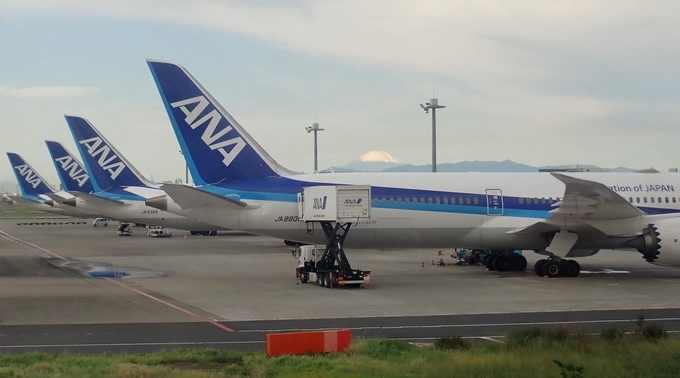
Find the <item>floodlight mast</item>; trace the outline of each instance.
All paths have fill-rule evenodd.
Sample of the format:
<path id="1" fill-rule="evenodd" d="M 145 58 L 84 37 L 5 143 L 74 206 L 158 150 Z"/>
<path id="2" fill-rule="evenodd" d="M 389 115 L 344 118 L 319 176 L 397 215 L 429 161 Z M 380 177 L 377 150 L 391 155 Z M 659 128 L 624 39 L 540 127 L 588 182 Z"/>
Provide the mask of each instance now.
<path id="1" fill-rule="evenodd" d="M 320 131 L 324 131 L 324 129 L 320 128 L 319 129 L 319 124 L 315 122 L 311 125 L 313 126 L 307 126 L 305 130 L 309 133 L 314 132 L 314 173 L 318 173 L 318 157 L 317 136 L 317 132 Z"/>
<path id="2" fill-rule="evenodd" d="M 432 110 L 432 172 L 437 172 L 436 153 L 436 109 L 440 108 L 444 108 L 447 106 L 439 105 L 438 103 L 438 99 L 432 98 L 429 102 L 424 105 L 420 104 L 421 108 L 427 113 L 429 113 L 429 110 Z"/>

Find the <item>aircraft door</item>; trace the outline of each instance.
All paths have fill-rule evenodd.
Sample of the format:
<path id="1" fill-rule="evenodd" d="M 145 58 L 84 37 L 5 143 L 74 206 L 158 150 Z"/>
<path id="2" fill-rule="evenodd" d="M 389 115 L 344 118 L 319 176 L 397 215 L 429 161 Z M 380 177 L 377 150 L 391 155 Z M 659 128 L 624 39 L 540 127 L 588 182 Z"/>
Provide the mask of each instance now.
<path id="1" fill-rule="evenodd" d="M 504 209 L 502 191 L 499 189 L 486 189 L 487 207 L 487 215 L 494 216 L 503 215 Z"/>

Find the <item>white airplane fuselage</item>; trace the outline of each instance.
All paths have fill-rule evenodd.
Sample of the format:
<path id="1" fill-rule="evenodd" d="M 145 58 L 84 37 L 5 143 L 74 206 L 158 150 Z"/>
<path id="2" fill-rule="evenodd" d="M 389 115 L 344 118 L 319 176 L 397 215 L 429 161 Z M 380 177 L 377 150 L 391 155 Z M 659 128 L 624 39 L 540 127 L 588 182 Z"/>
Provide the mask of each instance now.
<path id="1" fill-rule="evenodd" d="M 208 207 L 202 207 L 183 210 L 178 206 L 169 206 L 169 210 L 214 224 L 264 235 L 315 244 L 326 240 L 318 224 L 310 233 L 306 224 L 299 220 L 296 199 L 290 188 L 332 184 L 337 185 L 372 185 L 371 218 L 356 221 L 344 245 L 356 248 L 464 247 L 494 249 L 526 249 L 541 250 L 550 243 L 545 237 L 536 233 L 510 233 L 516 229 L 529 226 L 550 216 L 553 204 L 565 194 L 565 184 L 547 173 L 341 173 L 337 174 L 309 174 L 268 180 L 270 189 L 260 190 L 245 190 L 247 183 L 239 184 L 243 189 L 218 189 L 209 186 L 203 189 L 218 194 L 239 195 L 252 209 L 227 211 Z M 605 173 L 569 173 L 569 176 L 602 183 L 648 214 L 651 220 L 680 216 L 680 174 Z M 620 245 L 620 240 L 615 238 L 580 239 L 574 248 L 614 248 Z M 277 185 L 286 186 L 285 190 L 271 192 Z"/>

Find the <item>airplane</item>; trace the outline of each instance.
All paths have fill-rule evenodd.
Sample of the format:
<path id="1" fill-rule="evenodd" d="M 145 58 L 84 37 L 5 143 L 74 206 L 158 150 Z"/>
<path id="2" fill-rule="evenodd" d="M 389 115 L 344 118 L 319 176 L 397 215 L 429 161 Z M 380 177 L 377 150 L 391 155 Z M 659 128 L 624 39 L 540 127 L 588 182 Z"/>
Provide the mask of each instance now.
<path id="1" fill-rule="evenodd" d="M 83 188 L 72 190 L 72 185 L 68 184 L 70 193 L 80 200 L 68 203 L 79 208 L 96 213 L 111 219 L 140 224 L 147 224 L 190 231 L 194 235 L 216 235 L 218 230 L 226 230 L 224 228 L 147 206 L 144 200 L 164 194 L 157 185 L 144 178 L 106 138 L 87 120 L 81 117 L 66 115 L 66 119 L 91 180 L 93 190 L 89 192 L 79 190 Z M 54 151 L 53 158 L 58 170 L 61 170 L 60 177 L 65 177 L 68 173 L 62 164 L 56 164 L 64 156 L 65 148 L 60 151 Z M 69 154 L 71 159 L 75 159 Z"/>
<path id="2" fill-rule="evenodd" d="M 356 222 L 345 242 L 346 247 L 363 248 L 468 248 L 508 251 L 531 250 L 548 257 L 537 262 L 533 270 L 540 276 L 578 276 L 580 264 L 570 258 L 592 256 L 601 249 L 638 250 L 647 262 L 680 267 L 680 175 L 660 173 L 649 174 L 639 173 L 371 173 L 299 174 L 286 169 L 275 161 L 183 66 L 163 61 L 147 60 L 149 66 L 196 186 L 165 184 L 160 187 L 168 195 L 148 200 L 149 205 L 211 223 L 252 233 L 313 244 L 324 243 L 326 236 L 299 220 L 297 196 L 306 187 L 329 185 L 371 185 L 371 219 Z"/>
<path id="3" fill-rule="evenodd" d="M 61 204 L 63 200 L 73 197 L 64 191 L 57 192 L 51 187 L 47 183 L 37 172 L 34 168 L 27 163 L 21 156 L 15 153 L 7 153 L 23 196 L 6 195 L 6 197 L 19 204 L 30 209 L 63 215 L 77 217 L 91 217 L 92 213 Z"/>

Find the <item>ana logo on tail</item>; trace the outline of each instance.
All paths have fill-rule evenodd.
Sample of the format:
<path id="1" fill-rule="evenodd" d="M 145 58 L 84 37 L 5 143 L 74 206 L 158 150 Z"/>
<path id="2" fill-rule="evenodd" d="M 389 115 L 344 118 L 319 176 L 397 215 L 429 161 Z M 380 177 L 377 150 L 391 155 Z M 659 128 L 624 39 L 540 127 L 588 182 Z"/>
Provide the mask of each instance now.
<path id="1" fill-rule="evenodd" d="M 36 173 L 25 164 L 13 167 L 18 171 L 21 176 L 25 178 L 26 182 L 33 187 L 33 189 L 37 188 L 42 182 L 38 177 Z"/>
<path id="2" fill-rule="evenodd" d="M 88 154 L 94 158 L 98 155 L 101 155 L 97 161 L 101 168 L 109 172 L 112 180 L 115 180 L 118 176 L 126 167 L 119 157 L 111 152 L 111 148 L 103 143 L 102 139 L 99 136 L 80 141 L 79 143 L 87 147 Z M 112 157 L 108 157 L 110 153 Z M 119 160 L 116 163 L 115 160 Z"/>
<path id="3" fill-rule="evenodd" d="M 67 155 L 60 158 L 56 158 L 55 161 L 59 163 L 64 171 L 68 173 L 70 177 L 78 183 L 79 187 L 81 187 L 87 182 L 89 178 L 88 174 L 84 171 L 72 157 Z"/>
<path id="4" fill-rule="evenodd" d="M 215 109 L 205 114 L 202 118 L 198 119 L 206 109 L 210 103 L 204 96 L 200 96 L 192 98 L 176 102 L 169 104 L 174 108 L 179 108 L 185 115 L 185 122 L 194 130 L 207 123 L 201 138 L 206 145 L 212 150 L 218 150 L 224 157 L 222 161 L 224 165 L 228 167 L 232 162 L 245 147 L 246 143 L 240 136 L 230 139 L 217 142 L 218 140 L 234 129 L 230 125 L 217 132 L 217 127 L 222 119 L 222 115 Z M 195 104 L 192 110 L 187 109 L 187 105 Z M 233 145 L 230 151 L 226 152 L 225 147 Z"/>

